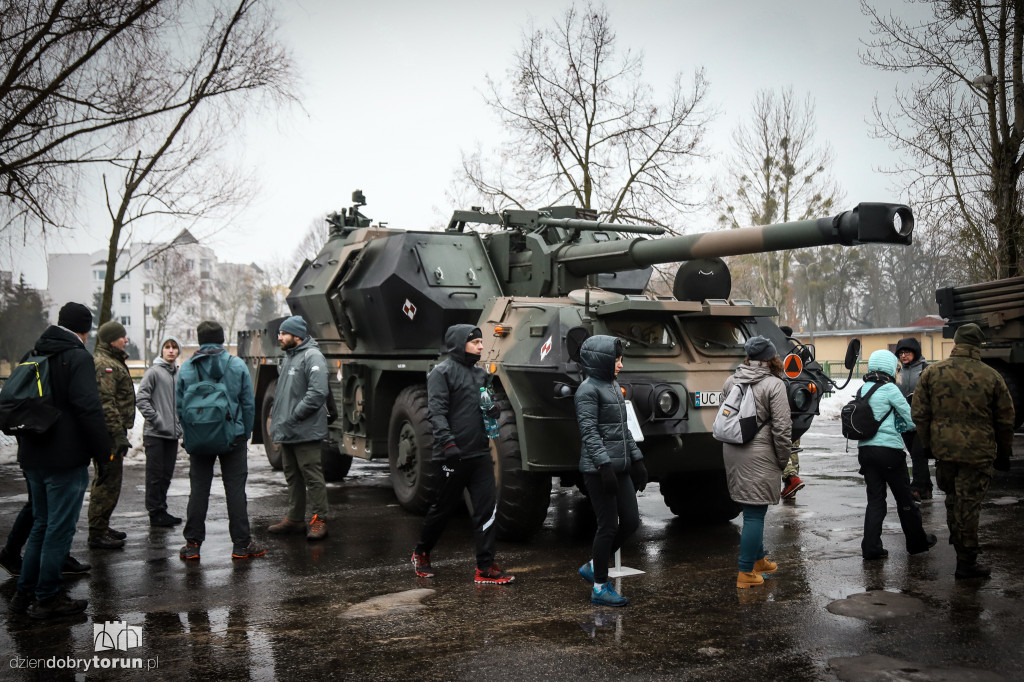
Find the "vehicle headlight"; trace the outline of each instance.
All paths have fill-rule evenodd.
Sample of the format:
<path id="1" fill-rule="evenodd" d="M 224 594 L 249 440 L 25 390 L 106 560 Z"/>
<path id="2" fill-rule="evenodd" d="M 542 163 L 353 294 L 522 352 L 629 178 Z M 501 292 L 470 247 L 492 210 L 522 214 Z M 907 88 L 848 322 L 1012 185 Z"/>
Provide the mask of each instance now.
<path id="1" fill-rule="evenodd" d="M 679 404 L 679 399 L 677 394 L 671 390 L 663 390 L 658 395 L 656 401 L 656 408 L 658 415 L 663 417 L 672 415 L 677 411 Z"/>
<path id="2" fill-rule="evenodd" d="M 790 400 L 791 408 L 795 411 L 804 411 L 812 403 L 813 399 L 809 390 L 803 387 L 799 387 L 791 391 L 790 396 Z"/>

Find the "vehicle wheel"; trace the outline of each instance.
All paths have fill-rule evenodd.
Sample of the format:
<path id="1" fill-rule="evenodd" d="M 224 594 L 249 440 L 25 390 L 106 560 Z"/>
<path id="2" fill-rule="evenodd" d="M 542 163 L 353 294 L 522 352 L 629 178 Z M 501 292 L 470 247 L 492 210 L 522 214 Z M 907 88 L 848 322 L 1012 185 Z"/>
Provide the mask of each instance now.
<path id="1" fill-rule="evenodd" d="M 1024 421 L 1024 387 L 1018 375 L 1009 364 L 1001 361 L 995 361 L 987 363 L 1001 375 L 1011 396 L 1013 405 L 1015 412 L 1015 429 L 1019 428 Z"/>
<path id="2" fill-rule="evenodd" d="M 343 480 L 348 473 L 350 469 L 353 459 L 351 455 L 342 454 L 334 441 L 329 439 L 321 440 L 322 464 L 325 480 L 334 482 Z"/>
<path id="3" fill-rule="evenodd" d="M 262 405 L 261 413 L 263 432 L 263 442 L 269 463 L 274 470 L 282 470 L 282 455 L 280 447 L 275 444 L 271 436 L 271 416 L 277 384 L 276 380 L 269 384 L 265 393 Z"/>
<path id="4" fill-rule="evenodd" d="M 496 452 L 496 483 L 498 500 L 496 518 L 497 534 L 500 539 L 523 541 L 527 540 L 540 530 L 546 517 L 551 495 L 552 479 L 550 475 L 523 471 L 516 417 L 506 396 L 495 390 L 495 402 L 501 406 L 502 411 L 499 421 L 499 436 L 493 441 Z"/>
<path id="5" fill-rule="evenodd" d="M 427 390 L 424 384 L 406 387 L 398 396 L 393 407 L 388 430 L 388 447 L 391 482 L 397 498 L 402 507 L 414 513 L 425 514 L 436 497 L 436 493 L 441 484 L 441 470 L 437 463 L 431 462 L 433 441 L 432 428 L 428 418 Z"/>
<path id="6" fill-rule="evenodd" d="M 736 517 L 743 508 L 729 497 L 725 473 L 724 471 L 694 472 L 669 476 L 660 482 L 660 487 L 665 503 L 674 514 L 698 525 L 726 522 Z"/>

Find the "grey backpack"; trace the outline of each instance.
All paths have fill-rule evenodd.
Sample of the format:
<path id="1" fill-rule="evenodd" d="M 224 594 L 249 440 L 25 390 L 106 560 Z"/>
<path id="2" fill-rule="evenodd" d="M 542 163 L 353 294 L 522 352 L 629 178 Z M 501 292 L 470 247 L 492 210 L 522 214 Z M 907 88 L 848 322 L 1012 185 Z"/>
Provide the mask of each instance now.
<path id="1" fill-rule="evenodd" d="M 718 412 L 712 426 L 712 434 L 715 439 L 723 443 L 738 444 L 744 444 L 750 441 L 765 424 L 757 425 L 756 408 L 753 393 L 749 384 L 737 384 L 733 386 Z"/>

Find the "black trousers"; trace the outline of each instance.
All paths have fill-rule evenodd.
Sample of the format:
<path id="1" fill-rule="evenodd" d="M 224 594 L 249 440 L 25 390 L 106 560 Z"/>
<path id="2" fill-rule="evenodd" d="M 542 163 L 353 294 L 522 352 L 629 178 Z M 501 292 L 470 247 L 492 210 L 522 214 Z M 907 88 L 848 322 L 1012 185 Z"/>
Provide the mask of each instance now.
<path id="1" fill-rule="evenodd" d="M 868 446 L 859 448 L 858 459 L 861 467 L 860 473 L 864 476 L 867 496 L 862 553 L 864 557 L 873 557 L 881 554 L 883 547 L 881 536 L 883 522 L 887 512 L 886 485 L 892 490 L 905 539 L 908 553 L 928 549 L 928 539 L 923 527 L 921 515 L 911 493 L 906 465 L 906 456 L 903 450 L 885 447 Z"/>
<path id="2" fill-rule="evenodd" d="M 178 440 L 148 436 L 144 440 L 146 459 L 146 475 L 145 506 L 150 515 L 167 511 L 166 495 L 173 475 L 178 447 Z"/>
<path id="3" fill-rule="evenodd" d="M 477 569 L 486 570 L 494 563 L 496 501 L 496 490 L 492 457 L 480 456 L 445 463 L 443 467 L 445 478 L 437 498 L 429 510 L 423 524 L 420 541 L 416 548 L 417 552 L 429 554 L 439 539 L 451 515 L 463 499 L 463 490 L 468 489 L 473 509 L 472 519 L 476 546 Z"/>
<path id="4" fill-rule="evenodd" d="M 907 450 L 910 454 L 912 469 L 911 489 L 920 492 L 930 492 L 933 488 L 929 467 L 928 457 L 924 453 L 914 430 L 901 434 Z"/>
<path id="5" fill-rule="evenodd" d="M 621 472 L 616 475 L 618 485 L 616 493 L 610 495 L 605 492 L 600 473 L 583 473 L 584 480 L 597 521 L 597 527 L 592 550 L 593 567 L 595 582 L 603 583 L 608 581 L 608 566 L 610 558 L 639 527 L 639 514 L 635 488 L 628 472 Z"/>

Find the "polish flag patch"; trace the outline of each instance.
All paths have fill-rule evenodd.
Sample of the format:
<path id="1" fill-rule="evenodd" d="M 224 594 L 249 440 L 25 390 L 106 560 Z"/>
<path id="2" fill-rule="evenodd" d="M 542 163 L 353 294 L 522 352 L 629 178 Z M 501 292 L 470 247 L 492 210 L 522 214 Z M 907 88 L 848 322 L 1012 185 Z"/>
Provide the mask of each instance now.
<path id="1" fill-rule="evenodd" d="M 414 320 L 417 310 L 416 306 L 408 299 L 406 298 L 402 309 L 404 314 L 411 320 Z"/>

